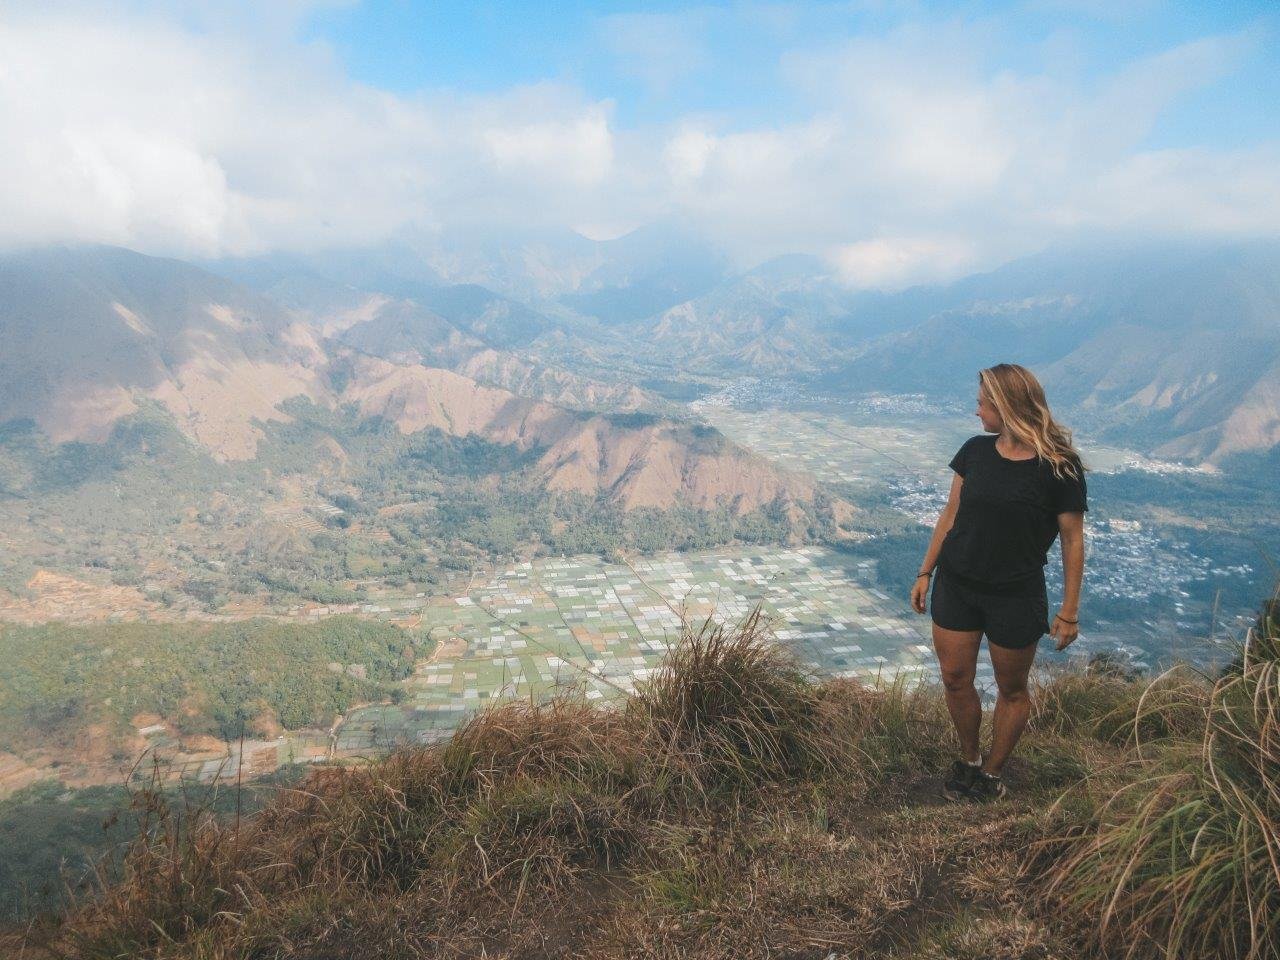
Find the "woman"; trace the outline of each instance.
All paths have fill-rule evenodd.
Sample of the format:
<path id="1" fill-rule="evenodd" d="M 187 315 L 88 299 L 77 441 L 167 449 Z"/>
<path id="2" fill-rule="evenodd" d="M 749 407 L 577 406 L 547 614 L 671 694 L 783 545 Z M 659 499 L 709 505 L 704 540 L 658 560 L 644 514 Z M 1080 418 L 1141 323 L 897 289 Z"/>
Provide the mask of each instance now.
<path id="1" fill-rule="evenodd" d="M 945 689 L 946 702 L 957 731 L 962 754 L 944 782 L 943 795 L 951 800 L 988 801 L 1007 794 L 1000 771 L 1021 735 L 1031 707 L 1026 683 L 1040 637 L 1050 631 L 1059 652 L 1077 638 L 1079 599 L 1084 560 L 1083 515 L 1088 508 L 1084 466 L 1071 441 L 1071 432 L 1052 419 L 1041 384 L 1031 372 L 1018 364 L 999 364 L 980 371 L 977 414 L 987 435 L 971 436 L 949 462 L 954 475 L 948 501 L 940 514 L 910 598 L 916 612 L 925 613 L 925 598 L 932 580 L 931 610 L 933 639 Z M 998 690 L 990 752 L 984 758 L 978 749 L 982 707 L 974 682 L 979 645 L 985 633 Z M 1048 549 L 1060 535 L 1064 570 L 1064 597 L 1051 625 L 1047 622 L 1048 602 L 1044 573 Z"/>

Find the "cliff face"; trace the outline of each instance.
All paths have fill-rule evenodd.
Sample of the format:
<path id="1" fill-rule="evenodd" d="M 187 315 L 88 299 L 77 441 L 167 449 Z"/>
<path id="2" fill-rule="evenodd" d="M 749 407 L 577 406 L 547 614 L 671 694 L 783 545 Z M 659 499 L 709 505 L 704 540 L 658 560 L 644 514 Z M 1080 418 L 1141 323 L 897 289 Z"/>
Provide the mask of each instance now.
<path id="1" fill-rule="evenodd" d="M 605 492 L 628 509 L 639 506 L 667 508 L 682 500 L 705 509 L 727 501 L 739 515 L 776 501 L 813 500 L 814 486 L 808 479 L 778 470 L 759 458 L 725 441 L 711 444 L 692 435 L 691 428 L 663 421 L 639 428 L 623 428 L 602 417 L 593 417 L 554 443 L 538 464 L 546 474 L 548 488 Z"/>

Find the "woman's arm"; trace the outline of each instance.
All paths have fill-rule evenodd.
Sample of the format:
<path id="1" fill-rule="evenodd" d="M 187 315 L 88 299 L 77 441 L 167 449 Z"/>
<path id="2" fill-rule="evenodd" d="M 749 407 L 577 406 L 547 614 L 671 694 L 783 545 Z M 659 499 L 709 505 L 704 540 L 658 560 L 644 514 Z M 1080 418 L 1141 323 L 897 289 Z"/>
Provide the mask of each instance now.
<path id="1" fill-rule="evenodd" d="M 1068 620 L 1078 620 L 1081 588 L 1084 565 L 1084 512 L 1058 513 L 1059 528 L 1064 574 L 1064 592 L 1059 616 Z M 1053 633 L 1059 638 L 1057 649 L 1061 650 L 1075 639 L 1078 632 L 1078 625 L 1055 618 L 1055 622 L 1051 626 Z"/>
<path id="2" fill-rule="evenodd" d="M 935 525 L 931 539 L 918 572 L 927 572 L 935 567 L 942 543 L 953 524 L 958 510 L 963 479 L 959 474 L 953 475 L 948 501 L 941 511 Z"/>
<path id="3" fill-rule="evenodd" d="M 942 543 L 953 524 L 958 508 L 962 477 L 957 473 L 953 478 L 948 501 L 940 513 L 924 558 L 920 568 L 920 572 L 932 571 L 936 564 Z M 932 579 L 917 575 L 910 590 L 910 600 L 912 608 L 919 613 L 925 613 L 929 584 Z"/>

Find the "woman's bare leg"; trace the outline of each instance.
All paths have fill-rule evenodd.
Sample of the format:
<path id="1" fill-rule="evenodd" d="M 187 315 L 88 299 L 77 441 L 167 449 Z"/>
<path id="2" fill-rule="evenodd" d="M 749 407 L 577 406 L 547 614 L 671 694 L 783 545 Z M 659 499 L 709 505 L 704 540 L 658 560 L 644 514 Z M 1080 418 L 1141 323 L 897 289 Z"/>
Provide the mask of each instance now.
<path id="1" fill-rule="evenodd" d="M 966 760 L 975 761 L 980 760 L 979 735 L 982 713 L 981 701 L 974 685 L 978 652 L 982 635 L 981 631 L 957 631 L 941 628 L 936 623 L 932 625 L 934 647 L 939 664 L 948 708 L 957 732 L 962 755 Z"/>
<path id="2" fill-rule="evenodd" d="M 1038 642 L 1023 649 L 1010 649 L 988 643 L 998 691 L 993 720 L 992 749 L 982 768 L 987 773 L 999 775 L 1005 761 L 1013 750 L 1021 735 L 1029 716 L 1031 703 L 1027 685 L 1027 678 L 1036 653 Z"/>

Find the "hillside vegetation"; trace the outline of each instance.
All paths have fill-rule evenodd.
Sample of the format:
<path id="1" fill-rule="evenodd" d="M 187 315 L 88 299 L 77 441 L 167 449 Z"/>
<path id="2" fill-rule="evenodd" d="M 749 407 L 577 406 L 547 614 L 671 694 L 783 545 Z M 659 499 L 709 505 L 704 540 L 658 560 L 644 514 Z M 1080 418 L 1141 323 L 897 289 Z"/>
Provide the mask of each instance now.
<path id="1" fill-rule="evenodd" d="M 13 534 L 19 548 L 0 552 L 0 606 L 11 596 L 21 620 L 50 614 L 36 601 L 21 605 L 39 568 L 132 589 L 154 584 L 155 593 L 119 602 L 137 609 L 221 611 L 227 603 L 248 598 L 278 604 L 293 602 L 348 603 L 364 599 L 367 581 L 440 590 L 461 572 L 524 555 L 699 549 L 730 543 L 841 542 L 852 525 L 848 505 L 815 488 L 809 501 L 780 496 L 743 511 L 730 502 L 702 505 L 685 500 L 666 506 L 624 505 L 609 497 L 547 487 L 533 471 L 542 448 L 526 450 L 473 435 L 455 437 L 431 427 L 406 435 L 382 418 L 360 420 L 350 409 L 333 411 L 299 400 L 281 405 L 293 418 L 287 424 L 267 424 L 255 461 L 219 464 L 179 433 L 163 412 L 151 408 L 120 419 L 107 442 L 52 444 L 28 422 L 0 426 L 0 523 Z M 726 440 L 711 428 L 683 425 L 680 434 L 693 455 L 715 457 Z M 616 432 L 645 429 L 643 413 L 599 418 Z"/>
<path id="2" fill-rule="evenodd" d="M 36 627 L 0 626 L 0 749 L 17 752 L 34 742 L 69 743 L 96 725 L 105 725 L 107 734 L 131 734 L 130 719 L 141 712 L 171 720 L 182 735 L 212 735 L 224 740 L 264 733 L 257 724 L 279 724 L 289 729 L 328 724 L 355 703 L 392 697 L 395 683 L 410 675 L 417 652 L 413 635 L 395 626 L 342 615 L 312 625 L 256 620 L 223 624 L 165 624 L 121 623 L 74 627 L 59 623 Z"/>
<path id="3" fill-rule="evenodd" d="M 992 806 L 950 805 L 936 798 L 936 776 L 956 750 L 940 689 L 893 684 L 870 690 L 848 680 L 813 681 L 773 642 L 758 610 L 736 626 L 687 627 L 658 675 L 619 706 L 601 709 L 572 693 L 541 705 L 508 701 L 479 714 L 443 745 L 402 750 L 368 767 L 315 769 L 299 787 L 281 789 L 256 815 L 231 820 L 139 790 L 142 827 L 123 863 L 118 884 L 27 931 L 29 956 L 238 958 L 257 957 L 896 957 L 901 958 L 1272 957 L 1280 946 L 1280 777 L 1280 600 L 1267 603 L 1236 662 L 1214 678 L 1180 666 L 1152 679 L 1129 679 L 1096 662 L 1090 670 L 1040 678 L 1028 731 L 1005 771 L 1012 795 Z"/>

